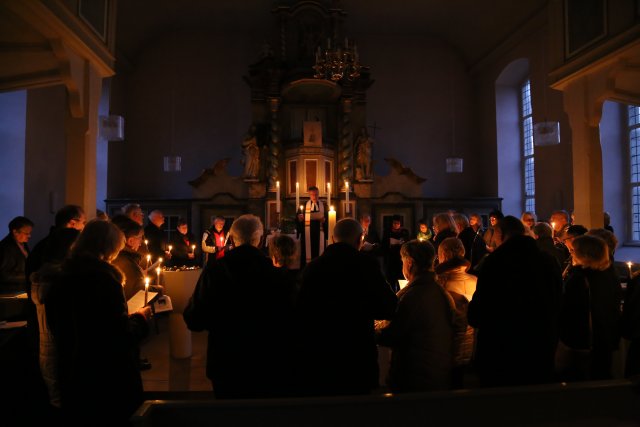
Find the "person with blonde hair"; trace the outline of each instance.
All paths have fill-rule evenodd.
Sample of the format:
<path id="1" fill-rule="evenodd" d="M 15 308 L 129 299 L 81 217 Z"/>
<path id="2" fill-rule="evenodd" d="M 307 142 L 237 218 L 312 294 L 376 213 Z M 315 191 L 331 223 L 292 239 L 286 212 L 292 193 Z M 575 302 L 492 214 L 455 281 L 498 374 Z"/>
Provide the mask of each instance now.
<path id="1" fill-rule="evenodd" d="M 120 270 L 111 264 L 125 245 L 124 235 L 115 224 L 101 219 L 88 222 L 71 248 L 70 256 L 63 262 L 60 272 L 42 280 L 51 280 L 50 290 L 43 298 L 46 311 L 46 319 L 52 338 L 49 357 L 56 357 L 53 370 L 59 392 L 61 409 L 67 425 L 80 425 L 100 414 L 100 421 L 107 425 L 124 425 L 143 401 L 143 389 L 139 366 L 139 343 L 148 333 L 148 320 L 152 314 L 149 306 L 142 307 L 129 316 L 122 286 L 124 278 Z"/>
<path id="2" fill-rule="evenodd" d="M 433 244 L 437 257 L 437 252 L 439 244 L 445 239 L 449 237 L 456 237 L 458 233 L 455 222 L 453 218 L 450 213 L 445 212 L 434 215 L 433 220 L 433 227 L 434 233 Z M 436 257 L 436 263 L 440 261 Z"/>
<path id="3" fill-rule="evenodd" d="M 435 269 L 437 282 L 447 290 L 452 298 L 456 309 L 456 327 L 454 339 L 454 366 L 452 374 L 454 388 L 463 388 L 465 371 L 469 369 L 473 351 L 474 329 L 468 325 L 467 318 L 468 304 L 472 300 L 476 287 L 477 277 L 467 273 L 472 264 L 465 257 L 465 249 L 462 241 L 458 238 L 451 237 L 443 240 L 438 249 L 438 258 L 440 262 Z"/>
<path id="4" fill-rule="evenodd" d="M 612 378 L 612 353 L 619 347 L 620 335 L 618 326 L 621 315 L 621 303 L 622 291 L 619 279 L 612 268 L 607 245 L 601 238 L 590 235 L 582 235 L 574 238 L 572 242 L 572 260 L 574 267 L 565 280 L 560 313 L 560 340 L 556 357 L 556 369 L 560 380 L 599 380 Z"/>
<path id="5" fill-rule="evenodd" d="M 537 217 L 535 213 L 531 211 L 526 211 L 522 213 L 522 214 L 520 219 L 525 227 L 525 233 L 536 239 L 535 233 L 533 232 L 533 228 L 537 221 Z"/>
<path id="6" fill-rule="evenodd" d="M 463 243 L 459 238 L 451 237 L 444 240 L 438 248 L 438 259 L 440 261 L 435 270 L 438 277 L 438 282 L 447 290 L 461 295 L 465 297 L 467 301 L 471 301 L 476 287 L 477 277 L 466 273 L 470 266 L 470 262 L 464 258 L 465 250 Z"/>

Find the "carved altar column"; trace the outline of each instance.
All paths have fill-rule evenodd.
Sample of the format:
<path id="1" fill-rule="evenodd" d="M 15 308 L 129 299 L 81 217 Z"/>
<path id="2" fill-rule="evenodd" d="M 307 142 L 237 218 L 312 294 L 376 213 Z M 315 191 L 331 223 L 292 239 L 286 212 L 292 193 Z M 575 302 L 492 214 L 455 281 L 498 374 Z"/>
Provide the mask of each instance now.
<path id="1" fill-rule="evenodd" d="M 269 191 L 274 190 L 277 182 L 279 179 L 279 170 L 281 149 L 280 132 L 278 122 L 279 98 L 269 98 L 269 107 L 271 115 L 270 132 L 269 156 L 267 170 L 267 184 Z"/>

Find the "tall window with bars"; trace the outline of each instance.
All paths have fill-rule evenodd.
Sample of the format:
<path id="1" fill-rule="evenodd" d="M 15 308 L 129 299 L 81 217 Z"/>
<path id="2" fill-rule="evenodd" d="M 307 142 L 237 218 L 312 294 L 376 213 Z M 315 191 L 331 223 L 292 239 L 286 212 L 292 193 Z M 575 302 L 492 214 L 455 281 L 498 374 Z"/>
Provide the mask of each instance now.
<path id="1" fill-rule="evenodd" d="M 634 241 L 640 241 L 640 106 L 628 106 L 628 122 L 630 171 L 629 178 L 631 201 L 631 228 L 632 232 L 631 239 Z"/>
<path id="2" fill-rule="evenodd" d="M 526 80 L 521 86 L 520 91 L 520 113 L 522 152 L 523 193 L 523 204 L 524 211 L 535 212 L 535 180 L 533 131 L 530 80 Z"/>

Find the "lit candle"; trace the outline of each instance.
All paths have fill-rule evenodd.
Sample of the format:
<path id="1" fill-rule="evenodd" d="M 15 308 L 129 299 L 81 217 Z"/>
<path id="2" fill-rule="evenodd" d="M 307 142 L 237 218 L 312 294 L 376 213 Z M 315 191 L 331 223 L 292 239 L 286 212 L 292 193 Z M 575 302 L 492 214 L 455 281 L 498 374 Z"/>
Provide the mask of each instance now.
<path id="1" fill-rule="evenodd" d="M 170 245 L 168 247 L 169 252 L 171 253 L 173 247 L 174 246 Z"/>
<path id="2" fill-rule="evenodd" d="M 336 213 L 333 206 L 331 206 L 329 211 L 328 228 L 328 240 L 333 243 L 333 232 L 336 222 Z"/>
<path id="3" fill-rule="evenodd" d="M 158 261 L 158 267 L 161 267 L 162 261 L 163 263 L 163 258 L 161 257 L 159 257 L 157 263 Z"/>
<path id="4" fill-rule="evenodd" d="M 629 277 L 631 280 L 632 276 L 632 262 L 630 261 L 628 261 L 627 264 L 629 272 Z"/>
<path id="5" fill-rule="evenodd" d="M 299 182 L 296 182 L 296 205 L 297 207 L 300 203 L 299 202 Z"/>
<path id="6" fill-rule="evenodd" d="M 149 281 L 149 277 L 145 277 L 145 288 L 144 301 L 144 305 L 146 306 L 148 302 L 148 293 Z"/>
<path id="7" fill-rule="evenodd" d="M 278 180 L 276 183 L 276 213 L 280 213 L 280 184 Z"/>
<path id="8" fill-rule="evenodd" d="M 327 205 L 330 206 L 331 206 L 331 184 L 329 181 L 327 184 Z"/>
<path id="9" fill-rule="evenodd" d="M 193 254 L 195 253 L 195 249 L 196 245 L 192 245 L 191 248 L 192 249 L 191 252 Z"/>
<path id="10" fill-rule="evenodd" d="M 224 246 L 224 239 L 221 235 L 219 238 L 220 245 L 219 245 L 220 247 Z"/>
<path id="11" fill-rule="evenodd" d="M 148 270 L 150 263 L 151 259 L 151 255 L 149 254 L 147 254 L 146 259 L 147 263 L 146 267 Z"/>
<path id="12" fill-rule="evenodd" d="M 161 268 L 159 267 L 156 268 L 157 278 L 157 283 L 156 283 L 159 287 L 160 283 L 160 278 Z"/>
<path id="13" fill-rule="evenodd" d="M 349 182 L 347 181 L 345 181 L 345 185 L 346 203 L 346 212 L 347 214 L 350 213 L 349 196 Z"/>
<path id="14" fill-rule="evenodd" d="M 304 207 L 305 206 L 301 205 L 299 207 L 301 213 L 305 212 L 304 211 Z"/>
<path id="15" fill-rule="evenodd" d="M 146 239 L 144 241 L 146 247 L 148 244 L 148 240 Z"/>

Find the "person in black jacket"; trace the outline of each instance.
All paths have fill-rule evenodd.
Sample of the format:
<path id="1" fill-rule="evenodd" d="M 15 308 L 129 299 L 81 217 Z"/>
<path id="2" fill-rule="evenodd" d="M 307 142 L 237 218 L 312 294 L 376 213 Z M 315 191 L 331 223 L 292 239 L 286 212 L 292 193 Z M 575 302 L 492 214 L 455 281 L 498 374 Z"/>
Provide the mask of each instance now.
<path id="1" fill-rule="evenodd" d="M 397 292 L 399 288 L 398 280 L 404 279 L 402 271 L 402 261 L 400 255 L 401 245 L 410 240 L 410 234 L 408 230 L 402 226 L 402 216 L 398 215 L 392 216 L 391 228 L 384 231 L 382 242 L 382 246 L 384 257 L 384 261 L 386 277 L 393 290 Z"/>
<path id="2" fill-rule="evenodd" d="M 533 238 L 524 235 L 524 226 L 520 220 L 512 216 L 507 216 L 497 222 L 493 229 L 497 247 L 486 259 L 479 273 L 476 290 L 468 308 L 468 323 L 478 330 L 474 364 L 482 386 L 524 385 L 554 381 L 554 358 L 558 334 L 558 311 L 562 285 L 560 270 L 555 259 L 538 249 Z"/>
<path id="3" fill-rule="evenodd" d="M 373 321 L 391 318 L 396 308 L 397 298 L 384 277 L 375 258 L 358 250 L 361 242 L 362 227 L 355 219 L 345 218 L 337 222 L 333 233 L 334 243 L 326 248 L 323 254 L 309 263 L 303 271 L 297 304 L 299 330 L 297 336 L 300 344 L 299 363 L 302 393 L 313 395 L 367 394 L 378 387 L 379 377 L 378 357 Z"/>
<path id="4" fill-rule="evenodd" d="M 206 266 L 183 314 L 187 327 L 193 331 L 208 331 L 207 363 L 206 374 L 211 381 L 216 398 L 263 398 L 287 396 L 292 393 L 293 371 L 292 332 L 293 324 L 293 303 L 289 283 L 283 271 L 273 266 L 272 261 L 264 255 L 258 247 L 263 233 L 263 226 L 259 218 L 253 215 L 242 215 L 233 222 L 230 232 L 235 248 Z"/>
<path id="5" fill-rule="evenodd" d="M 107 221 L 95 220 L 88 223 L 74 244 L 69 258 L 63 262 L 59 276 L 51 282 L 50 288 L 43 300 L 48 324 L 55 344 L 56 370 L 62 410 L 68 425 L 86 425 L 87 420 L 95 420 L 96 425 L 125 425 L 133 413 L 143 401 L 143 389 L 138 363 L 138 344 L 148 333 L 147 321 L 152 314 L 148 305 L 129 315 L 122 288 L 123 278 L 121 272 L 110 263 L 124 246 L 124 236 L 117 226 Z"/>
<path id="6" fill-rule="evenodd" d="M 20 216 L 11 220 L 8 225 L 9 232 L 0 242 L 0 293 L 24 292 L 26 288 L 26 262 L 29 252 L 28 242 L 30 238 L 34 223 L 26 217 Z"/>

